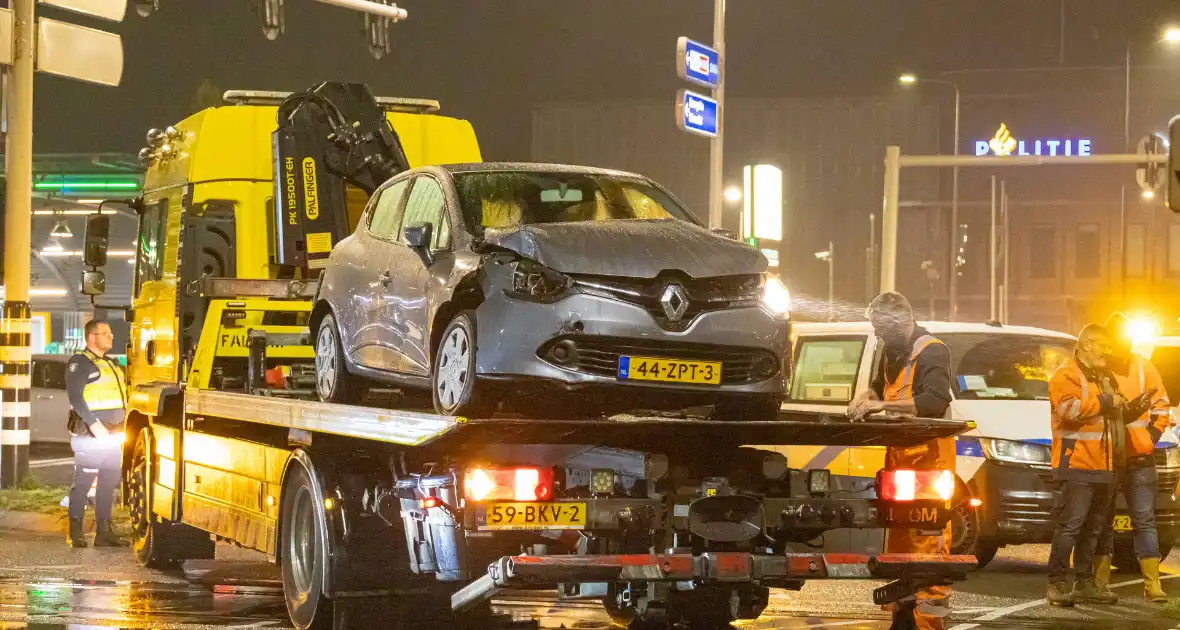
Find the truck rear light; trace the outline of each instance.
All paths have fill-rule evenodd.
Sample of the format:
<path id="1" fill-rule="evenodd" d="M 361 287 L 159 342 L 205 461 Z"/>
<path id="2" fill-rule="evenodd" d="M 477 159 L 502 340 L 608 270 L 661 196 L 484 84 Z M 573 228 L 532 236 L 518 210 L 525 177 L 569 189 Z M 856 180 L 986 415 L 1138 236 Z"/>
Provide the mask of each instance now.
<path id="1" fill-rule="evenodd" d="M 474 468 L 467 471 L 464 482 L 465 497 L 471 501 L 517 501 L 524 502 L 551 500 L 553 493 L 553 470 L 526 467 L 520 468 Z"/>
<path id="2" fill-rule="evenodd" d="M 896 470 L 883 470 L 878 473 L 877 484 L 878 495 L 882 500 L 896 502 L 909 502 L 917 500 L 935 500 L 948 501 L 953 497 L 955 489 L 954 474 L 947 470 L 919 470 L 900 469 Z"/>

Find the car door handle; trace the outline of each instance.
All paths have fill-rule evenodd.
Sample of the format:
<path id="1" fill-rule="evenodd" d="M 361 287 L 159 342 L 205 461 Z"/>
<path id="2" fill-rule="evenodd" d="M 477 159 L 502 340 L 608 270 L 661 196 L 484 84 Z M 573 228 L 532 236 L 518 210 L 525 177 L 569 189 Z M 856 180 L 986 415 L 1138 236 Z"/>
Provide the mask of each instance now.
<path id="1" fill-rule="evenodd" d="M 393 278 L 391 274 L 387 271 L 381 275 L 380 280 L 383 286 L 388 286 L 392 282 Z"/>
<path id="2" fill-rule="evenodd" d="M 37 398 L 43 400 L 47 399 L 50 400 L 54 399 L 54 395 L 41 394 L 43 395 L 38 395 Z"/>

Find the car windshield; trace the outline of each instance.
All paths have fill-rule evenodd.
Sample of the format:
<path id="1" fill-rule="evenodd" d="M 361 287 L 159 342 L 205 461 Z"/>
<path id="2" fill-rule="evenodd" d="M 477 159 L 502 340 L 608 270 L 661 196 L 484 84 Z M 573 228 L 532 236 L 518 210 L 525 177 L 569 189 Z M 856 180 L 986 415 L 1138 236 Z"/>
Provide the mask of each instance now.
<path id="1" fill-rule="evenodd" d="M 1166 392 L 1170 400 L 1175 401 L 1180 399 L 1180 346 L 1162 346 L 1156 347 L 1151 356 L 1151 361 L 1160 373 Z"/>
<path id="2" fill-rule="evenodd" d="M 953 387 L 957 399 L 1049 400 L 1048 382 L 1053 374 L 1073 353 L 1074 343 L 1071 339 L 1010 334 L 951 333 L 936 335 L 950 348 L 954 372 Z"/>
<path id="3" fill-rule="evenodd" d="M 524 225 L 578 222 L 598 222 L 643 219 L 677 219 L 695 222 L 691 215 L 664 191 L 650 182 L 639 178 L 581 173 L 510 171 L 458 173 L 454 177 L 465 222 L 472 233 L 480 234 L 486 229 L 510 229 Z"/>

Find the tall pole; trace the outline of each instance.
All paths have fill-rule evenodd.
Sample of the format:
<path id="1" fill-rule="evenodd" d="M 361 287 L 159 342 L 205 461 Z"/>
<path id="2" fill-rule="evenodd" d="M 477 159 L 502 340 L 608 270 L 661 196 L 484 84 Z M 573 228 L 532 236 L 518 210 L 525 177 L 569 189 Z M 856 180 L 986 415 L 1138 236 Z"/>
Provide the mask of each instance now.
<path id="1" fill-rule="evenodd" d="M 1131 43 L 1129 38 L 1126 45 L 1125 67 L 1125 92 L 1124 115 L 1124 151 L 1130 152 L 1130 111 L 1131 89 Z"/>
<path id="2" fill-rule="evenodd" d="M 866 301 L 871 301 L 875 295 L 875 283 L 874 279 L 876 270 L 876 255 L 877 251 L 876 242 L 876 217 L 875 213 L 870 213 L 870 226 L 869 245 L 866 249 Z"/>
<path id="3" fill-rule="evenodd" d="M 5 299 L 0 314 L 0 487 L 8 488 L 19 484 L 28 471 L 30 396 L 31 325 L 29 299 L 30 271 L 32 168 L 34 53 L 34 0 L 11 0 L 10 5 L 13 12 L 13 59 L 8 86 L 8 119 L 7 123 L 4 270 Z"/>
<path id="4" fill-rule="evenodd" d="M 709 145 L 709 228 L 722 228 L 721 179 L 725 173 L 726 91 L 726 0 L 713 0 L 713 46 L 717 52 L 717 65 L 720 71 L 720 79 L 713 91 L 713 99 L 717 101 L 717 135 Z"/>
<path id="5" fill-rule="evenodd" d="M 714 36 L 713 47 L 717 52 L 719 60 L 719 80 L 717 86 L 713 91 L 713 97 L 717 103 L 717 132 L 710 145 L 709 210 L 709 226 L 714 229 L 723 227 L 723 208 L 722 201 L 724 145 L 725 87 L 727 81 L 725 69 L 726 62 L 725 43 L 725 19 L 726 5 L 725 0 L 714 0 Z"/>
<path id="6" fill-rule="evenodd" d="M 997 271 L 996 266 L 997 234 L 997 201 L 996 176 L 992 174 L 991 179 L 990 234 L 989 243 L 990 298 L 989 321 L 998 321 L 997 304 Z"/>
<path id="7" fill-rule="evenodd" d="M 885 292 L 895 291 L 897 240 L 899 205 L 899 192 L 901 161 L 900 146 L 887 146 L 886 154 L 883 210 L 882 217 L 881 272 L 880 291 Z"/>
<path id="8" fill-rule="evenodd" d="M 953 167 L 952 182 L 951 231 L 949 278 L 949 294 L 948 317 L 949 321 L 955 321 L 957 310 L 957 296 L 959 220 L 958 208 L 959 186 L 959 166 Z M 954 147 L 953 154 L 958 157 L 960 149 L 960 126 L 961 94 L 958 86 L 954 84 L 955 96 L 954 129 Z"/>
<path id="9" fill-rule="evenodd" d="M 1006 182 L 1001 182 L 1002 196 L 1001 202 L 1003 256 L 1002 271 L 1002 285 L 1003 289 L 1000 313 L 1000 321 L 1004 324 L 1009 324 L 1011 291 L 1010 286 L 1010 206 L 1009 199 L 1006 189 Z"/>
<path id="10" fill-rule="evenodd" d="M 828 322 L 834 321 L 834 249 L 833 242 L 829 240 L 828 255 L 829 279 L 828 296 Z"/>

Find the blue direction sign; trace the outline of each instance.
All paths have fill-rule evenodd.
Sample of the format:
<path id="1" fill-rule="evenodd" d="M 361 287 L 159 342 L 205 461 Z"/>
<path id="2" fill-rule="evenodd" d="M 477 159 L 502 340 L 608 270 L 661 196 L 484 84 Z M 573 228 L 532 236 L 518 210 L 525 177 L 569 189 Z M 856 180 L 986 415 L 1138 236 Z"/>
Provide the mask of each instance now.
<path id="1" fill-rule="evenodd" d="M 681 79 L 715 89 L 720 83 L 720 55 L 714 49 L 684 37 L 679 37 L 677 47 L 677 69 L 678 75 Z"/>
<path id="2" fill-rule="evenodd" d="M 682 130 L 710 137 L 716 137 L 718 130 L 719 107 L 716 100 L 684 89 L 678 91 L 676 119 L 678 127 Z"/>

